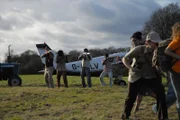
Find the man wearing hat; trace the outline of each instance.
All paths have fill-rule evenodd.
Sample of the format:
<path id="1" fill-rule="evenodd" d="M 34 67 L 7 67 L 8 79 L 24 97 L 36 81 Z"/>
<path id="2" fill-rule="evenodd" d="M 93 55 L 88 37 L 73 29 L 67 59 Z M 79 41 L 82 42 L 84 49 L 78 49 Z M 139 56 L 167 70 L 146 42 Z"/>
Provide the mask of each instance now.
<path id="1" fill-rule="evenodd" d="M 160 36 L 155 32 L 153 31 L 149 33 L 148 34 L 146 38 L 146 45 L 140 45 L 136 47 L 135 47 L 130 51 L 123 57 L 122 61 L 124 64 L 129 70 L 128 83 L 129 81 L 128 90 L 129 88 L 127 97 L 125 101 L 124 109 L 123 113 L 121 117 L 123 119 L 129 119 L 130 115 L 131 115 L 131 111 L 137 96 L 140 91 L 140 88 L 144 85 L 148 87 L 155 93 L 157 97 L 157 101 L 159 106 L 158 114 L 158 118 L 161 119 L 165 120 L 168 119 L 168 116 L 166 104 L 164 87 L 162 86 L 161 82 L 157 80 L 157 76 L 156 71 L 153 67 L 152 64 L 152 59 L 154 54 L 154 50 L 157 49 L 158 43 L 159 42 L 161 41 Z M 132 66 L 130 63 L 134 58 L 135 60 L 136 61 L 132 63 Z"/>
<path id="2" fill-rule="evenodd" d="M 137 96 L 133 112 L 134 112 L 135 116 L 136 114 L 136 112 L 139 111 L 139 107 L 142 101 L 143 96 L 150 96 L 154 98 L 156 98 L 156 95 L 152 92 L 153 91 L 145 86 L 141 86 L 143 87 L 140 89 L 140 91 Z M 137 32 L 134 32 L 130 38 L 131 42 L 131 49 L 133 49 L 135 47 L 140 45 L 144 45 L 145 44 L 145 40 L 142 39 L 142 33 L 139 31 L 135 31 Z M 136 62 L 134 61 L 136 60 L 132 61 L 132 62 Z"/>

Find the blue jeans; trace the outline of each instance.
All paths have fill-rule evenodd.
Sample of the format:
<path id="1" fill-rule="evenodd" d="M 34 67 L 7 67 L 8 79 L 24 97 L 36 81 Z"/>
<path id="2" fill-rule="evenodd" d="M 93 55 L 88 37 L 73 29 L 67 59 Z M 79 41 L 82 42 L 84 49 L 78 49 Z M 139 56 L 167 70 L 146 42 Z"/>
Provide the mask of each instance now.
<path id="1" fill-rule="evenodd" d="M 176 98 L 173 87 L 171 81 L 169 81 L 167 95 L 166 96 L 167 108 L 168 108 L 173 104 L 176 102 Z"/>
<path id="2" fill-rule="evenodd" d="M 177 101 L 176 102 L 176 106 L 179 119 L 180 119 L 180 82 L 179 77 L 180 79 L 180 73 L 177 73 L 173 71 L 172 70 L 170 76 L 172 79 L 171 78 L 172 86 L 173 86 Z"/>
<path id="3" fill-rule="evenodd" d="M 88 87 L 92 87 L 91 81 L 90 68 L 86 67 L 82 67 L 81 74 L 82 86 L 85 87 L 86 87 L 85 79 L 84 78 L 86 74 L 87 80 Z"/>
<path id="4" fill-rule="evenodd" d="M 166 95 L 166 100 L 167 108 L 168 108 L 176 102 L 176 98 L 175 94 L 171 81 L 169 81 L 167 94 Z M 152 106 L 154 107 L 153 108 L 154 112 L 158 113 L 157 112 L 157 104 L 156 104 Z"/>
<path id="5" fill-rule="evenodd" d="M 104 81 L 104 77 L 108 74 L 110 81 L 110 87 L 112 87 L 113 78 L 113 74 L 112 71 L 108 72 L 103 71 L 100 76 L 100 81 L 102 86 L 105 86 L 106 85 Z"/>

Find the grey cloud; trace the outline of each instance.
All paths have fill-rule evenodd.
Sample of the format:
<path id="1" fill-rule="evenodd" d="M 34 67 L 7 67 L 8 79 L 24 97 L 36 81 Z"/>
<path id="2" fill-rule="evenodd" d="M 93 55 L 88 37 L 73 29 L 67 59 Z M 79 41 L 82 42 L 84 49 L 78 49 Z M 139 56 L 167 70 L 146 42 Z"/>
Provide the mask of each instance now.
<path id="1" fill-rule="evenodd" d="M 0 38 L 0 43 L 4 43 L 5 42 L 4 38 Z"/>
<path id="2" fill-rule="evenodd" d="M 12 28 L 11 23 L 10 23 L 6 21 L 2 18 L 2 15 L 0 15 L 0 29 L 3 30 L 11 30 Z"/>
<path id="3" fill-rule="evenodd" d="M 111 2 L 111 6 L 115 7 L 116 9 L 116 11 L 110 11 L 113 12 L 113 19 L 108 20 L 110 21 L 104 21 L 102 18 L 102 21 L 96 21 L 95 18 L 85 17 L 80 17 L 78 18 L 82 21 L 91 21 L 84 24 L 88 29 L 101 32 L 107 32 L 113 34 L 120 34 L 118 33 L 127 34 L 134 32 L 132 31 L 138 30 L 142 28 L 142 26 L 149 16 L 151 15 L 152 11 L 160 7 L 158 4 L 153 1 L 146 0 L 144 1 L 137 1 L 132 0 L 128 1 L 117 1 Z M 86 14 L 91 14 L 91 10 L 87 10 L 86 6 L 84 7 L 80 7 L 81 9 L 81 11 L 86 11 Z M 93 10 L 96 14 L 96 9 Z M 92 7 L 90 8 L 94 8 L 96 7 Z M 106 14 L 105 10 L 104 13 L 105 14 Z M 97 4 L 96 6 L 98 6 Z M 110 18 L 112 18 L 111 16 Z"/>
<path id="4" fill-rule="evenodd" d="M 101 19 L 110 19 L 114 17 L 115 16 L 114 11 L 108 8 L 106 8 L 99 3 L 99 4 L 95 1 L 88 1 L 80 0 L 77 5 L 78 5 L 79 9 L 78 7 L 80 13 L 82 13 L 82 15 L 89 16 Z M 93 22 L 92 20 L 91 22 Z"/>
<path id="5" fill-rule="evenodd" d="M 42 31 L 41 33 L 44 38 L 44 40 L 56 40 L 57 38 L 57 36 L 56 36 L 51 32 L 47 30 Z"/>
<path id="6" fill-rule="evenodd" d="M 59 22 L 55 24 L 59 29 L 62 29 L 66 32 L 70 34 L 78 34 L 76 35 L 80 34 L 83 35 L 81 34 L 86 34 L 87 33 L 86 28 L 83 28 L 77 25 L 76 22 Z"/>
<path id="7" fill-rule="evenodd" d="M 59 41 L 64 41 L 68 43 L 71 43 L 72 40 L 74 42 L 78 36 L 83 36 L 88 35 L 88 32 L 84 29 L 80 27 L 73 23 L 63 23 L 59 22 L 57 23 L 56 23 L 52 25 L 54 28 L 55 29 L 51 28 L 43 29 L 42 30 L 40 33 L 44 40 Z"/>
<path id="8" fill-rule="evenodd" d="M 3 30 L 12 30 L 12 25 L 9 25 L 11 24 L 2 20 L 0 20 L 0 29 Z"/>
<path id="9" fill-rule="evenodd" d="M 13 11 L 5 13 L 1 15 L 0 24 L 0 28 L 1 30 L 5 30 L 9 31 L 7 30 L 19 29 L 23 29 L 27 27 L 32 25 L 34 20 L 33 21 L 33 17 L 31 15 L 30 11 L 22 11 L 15 9 Z"/>
<path id="10" fill-rule="evenodd" d="M 102 38 L 97 39 L 99 38 L 94 39 L 86 38 L 87 39 L 80 37 L 70 36 L 66 36 L 64 35 L 59 38 L 58 44 L 61 45 L 61 50 L 62 48 L 66 50 L 68 49 L 71 50 L 75 49 L 77 50 L 81 50 L 86 47 L 89 48 L 108 48 L 109 46 L 113 46 L 118 48 L 121 47 L 126 47 L 129 45 L 127 44 L 128 45 L 123 44 L 128 42 L 126 40 L 122 41 L 123 39 L 120 40 L 120 37 L 111 37 L 111 36 L 101 39 Z"/>
<path id="11" fill-rule="evenodd" d="M 30 2 L 30 1 L 24 0 L 7 0 L 10 2 L 15 2 L 20 1 L 25 2 L 23 1 L 27 2 Z M 32 1 L 43 1 L 41 0 L 31 0 L 32 3 Z"/>
<path id="12" fill-rule="evenodd" d="M 39 43 L 43 41 L 45 42 L 45 41 L 44 37 L 38 36 L 30 36 L 26 38 L 29 39 L 27 40 L 34 42 L 35 43 Z"/>

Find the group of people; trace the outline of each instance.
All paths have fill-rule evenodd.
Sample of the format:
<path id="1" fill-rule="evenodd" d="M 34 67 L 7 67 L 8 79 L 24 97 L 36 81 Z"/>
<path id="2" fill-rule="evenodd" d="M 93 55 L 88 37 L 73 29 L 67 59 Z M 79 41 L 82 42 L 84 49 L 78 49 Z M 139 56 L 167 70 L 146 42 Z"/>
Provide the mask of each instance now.
<path id="1" fill-rule="evenodd" d="M 54 55 L 50 49 L 51 48 L 45 47 L 45 53 L 41 56 L 42 58 L 45 57 L 45 67 L 44 76 L 47 87 L 52 88 L 54 88 L 54 84 L 52 76 L 54 71 L 54 67 L 53 63 L 54 59 Z M 63 76 L 64 84 L 65 87 L 68 87 L 68 84 L 66 68 L 65 62 L 66 64 L 66 58 L 63 51 L 61 50 L 60 49 L 57 53 L 56 59 L 55 61 L 57 64 L 56 68 L 57 80 L 57 87 L 60 87 L 60 82 L 61 76 Z"/>
<path id="2" fill-rule="evenodd" d="M 167 72 L 167 74 L 169 78 L 168 87 L 168 91 L 166 95 L 165 96 L 165 91 L 164 87 L 161 82 L 162 82 L 162 76 L 163 74 L 159 65 L 158 66 L 158 61 L 154 62 L 156 57 L 155 56 L 157 52 L 158 48 L 158 44 L 161 40 L 159 34 L 153 31 L 147 34 L 145 41 L 143 42 L 141 37 L 142 33 L 138 32 L 134 33 L 132 37 L 131 36 L 132 47 L 130 51 L 123 57 L 122 61 L 124 64 L 129 70 L 128 83 L 129 81 L 128 88 L 128 94 L 124 104 L 124 108 L 123 113 L 121 117 L 123 119 L 128 119 L 131 115 L 131 111 L 136 100 L 135 108 L 134 111 L 137 112 L 139 105 L 143 95 L 146 93 L 151 96 L 155 98 L 157 102 L 153 107 L 154 112 L 158 112 L 158 119 L 163 120 L 168 120 L 168 113 L 167 109 L 176 101 L 176 102 L 178 117 L 180 120 L 180 81 L 178 80 L 180 77 L 180 26 L 180 22 L 178 22 L 172 26 L 172 34 L 171 38 L 172 40 L 165 50 L 164 49 L 164 53 L 170 56 L 174 59 L 173 62 L 171 69 Z"/>
<path id="3" fill-rule="evenodd" d="M 160 77 L 158 76 L 157 75 L 155 66 L 152 65 L 153 58 L 154 52 L 157 48 L 158 44 L 161 40 L 159 35 L 155 32 L 149 32 L 146 38 L 145 45 L 139 45 L 135 47 L 134 47 L 123 57 L 122 61 L 124 64 L 129 70 L 128 83 L 129 81 L 128 90 L 128 95 L 125 101 L 124 108 L 124 113 L 123 113 L 121 118 L 124 119 L 129 119 L 130 114 L 131 116 L 131 111 L 138 95 L 140 92 L 142 87 L 145 86 L 151 89 L 156 96 L 156 98 L 158 105 L 158 117 L 159 119 L 163 118 L 164 119 L 168 119 L 167 109 L 165 97 L 165 91 L 163 86 L 161 83 Z"/>
<path id="4" fill-rule="evenodd" d="M 177 22 L 172 28 L 172 35 L 171 37 L 172 41 L 165 50 L 165 54 L 171 56 L 175 61 L 170 71 L 168 71 L 170 81 L 169 83 L 167 95 L 165 94 L 165 90 L 162 84 L 162 74 L 163 74 L 158 65 L 154 63 L 155 53 L 157 52 L 158 44 L 162 40 L 157 32 L 152 31 L 147 34 L 145 41 L 142 40 L 142 32 L 135 32 L 130 38 L 132 45 L 131 50 L 123 57 L 122 61 L 125 66 L 129 69 L 128 82 L 128 92 L 126 100 L 125 100 L 123 113 L 121 117 L 123 119 L 128 119 L 131 115 L 131 111 L 136 100 L 135 108 L 134 111 L 137 112 L 143 95 L 147 94 L 155 98 L 157 102 L 157 104 L 153 106 L 153 110 L 158 113 L 158 119 L 163 120 L 168 120 L 168 113 L 167 109 L 176 101 L 177 105 L 177 109 L 179 120 L 180 118 L 180 81 L 178 80 L 180 77 L 180 22 Z M 82 68 L 81 73 L 82 87 L 86 87 L 88 85 L 88 87 L 92 87 L 90 71 L 90 62 L 92 58 L 91 54 L 86 47 L 84 50 L 84 52 L 77 58 L 82 60 Z M 53 70 L 53 53 L 46 47 L 46 52 L 40 57 L 46 57 L 45 77 L 45 80 L 48 87 L 54 87 L 52 78 Z M 65 87 L 68 87 L 68 83 L 66 75 L 65 57 L 63 51 L 59 50 L 57 54 L 56 60 L 57 66 L 56 71 L 57 69 L 57 84 L 60 88 L 60 78 L 62 74 L 63 76 Z M 100 81 L 102 86 L 106 85 L 103 79 L 105 75 L 109 74 L 108 75 L 110 79 L 110 87 L 112 87 L 113 82 L 112 78 L 113 76 L 112 71 L 112 67 L 108 54 L 105 54 L 105 58 L 101 65 L 104 65 L 104 69 L 100 76 Z M 87 85 L 84 78 L 86 74 L 87 78 Z"/>
<path id="5" fill-rule="evenodd" d="M 82 54 L 79 55 L 78 59 L 81 60 L 82 60 L 82 68 L 80 73 L 82 82 L 82 87 L 84 88 L 88 86 L 88 87 L 92 87 L 91 77 L 90 70 L 90 62 L 92 58 L 92 56 L 90 52 L 89 52 L 87 48 L 85 48 Z M 51 50 L 47 47 L 45 47 L 45 53 L 42 55 L 41 56 L 42 58 L 45 57 L 45 70 L 44 74 L 46 85 L 50 88 L 54 88 L 53 78 L 52 77 L 54 70 L 53 63 L 54 55 Z M 56 61 L 55 61 L 57 65 L 56 67 L 57 79 L 57 87 L 60 87 L 60 83 L 61 75 L 63 76 L 64 84 L 65 87 L 68 87 L 67 73 L 66 64 L 66 58 L 63 51 L 61 50 L 60 50 L 57 52 Z M 111 64 L 108 54 L 105 54 L 105 58 L 103 62 L 102 61 L 102 65 L 104 65 L 104 69 L 100 76 L 100 80 L 103 87 L 104 86 L 106 85 L 103 79 L 104 78 L 106 74 L 108 74 L 110 79 L 110 87 L 112 87 L 113 81 L 112 77 L 113 79 Z M 87 83 L 86 85 L 85 79 L 85 75 L 87 78 Z"/>

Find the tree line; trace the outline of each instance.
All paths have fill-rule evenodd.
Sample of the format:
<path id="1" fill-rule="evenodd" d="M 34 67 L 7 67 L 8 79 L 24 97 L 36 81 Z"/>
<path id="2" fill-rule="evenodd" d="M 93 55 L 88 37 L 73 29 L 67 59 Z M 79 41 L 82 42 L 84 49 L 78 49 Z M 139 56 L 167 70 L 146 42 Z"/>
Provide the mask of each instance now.
<path id="1" fill-rule="evenodd" d="M 11 57 L 10 62 L 13 62 L 20 63 L 20 69 L 19 73 L 22 74 L 38 74 L 38 71 L 44 69 L 44 64 L 42 64 L 40 57 L 37 53 L 36 51 L 28 50 L 20 54 L 15 54 L 14 55 L 13 50 L 11 50 Z M 130 49 L 131 48 L 121 48 L 117 49 L 113 47 L 108 47 L 110 48 L 98 49 L 90 49 L 89 51 L 91 52 L 92 56 L 92 57 L 96 57 L 104 55 L 106 53 L 112 54 L 113 53 L 117 52 L 126 51 Z M 65 53 L 65 54 L 67 58 L 67 62 L 71 62 L 76 61 L 78 60 L 78 56 L 83 52 L 81 51 L 73 50 L 68 53 Z M 8 62 L 8 56 L 6 53 L 5 57 L 6 56 L 5 62 Z"/>

